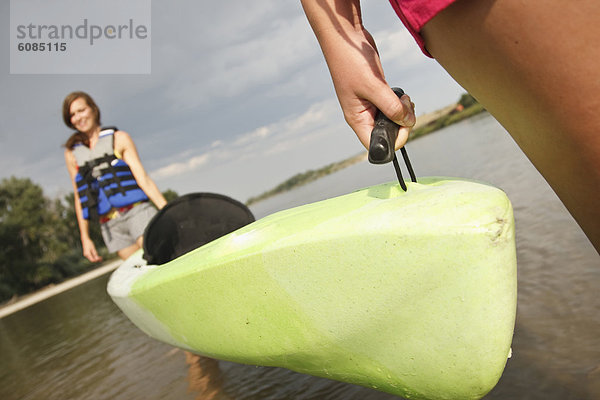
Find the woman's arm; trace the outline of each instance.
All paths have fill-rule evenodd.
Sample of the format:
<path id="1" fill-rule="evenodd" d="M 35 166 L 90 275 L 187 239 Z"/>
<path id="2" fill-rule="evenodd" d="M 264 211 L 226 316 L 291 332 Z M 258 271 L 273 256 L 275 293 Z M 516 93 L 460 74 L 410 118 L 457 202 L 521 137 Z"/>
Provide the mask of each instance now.
<path id="1" fill-rule="evenodd" d="M 75 181 L 75 177 L 77 173 L 77 166 L 75 158 L 70 150 L 68 149 L 64 152 L 67 169 L 73 186 L 74 200 L 74 206 L 80 233 L 80 237 L 84 256 L 91 262 L 98 262 L 103 260 L 98 254 L 94 244 L 89 235 L 89 222 L 84 218 L 77 187 Z"/>
<path id="2" fill-rule="evenodd" d="M 357 135 L 364 146 L 368 148 L 370 137 L 374 124 L 374 118 L 378 109 L 401 126 L 396 143 L 396 148 L 402 147 L 406 141 L 410 130 L 415 123 L 414 106 L 406 94 L 400 101 L 386 82 L 380 60 L 374 40 L 363 26 L 359 0 L 301 0 L 306 15 L 321 47 L 331 74 L 337 96 L 347 122 Z"/>
<path id="3" fill-rule="evenodd" d="M 115 143 L 114 141 L 115 148 L 119 153 L 123 159 L 129 166 L 135 179 L 140 187 L 150 199 L 158 209 L 163 208 L 167 203 L 164 197 L 157 187 L 155 183 L 146 172 L 142 164 L 134 143 L 129 134 L 123 131 L 117 131 L 114 135 Z"/>

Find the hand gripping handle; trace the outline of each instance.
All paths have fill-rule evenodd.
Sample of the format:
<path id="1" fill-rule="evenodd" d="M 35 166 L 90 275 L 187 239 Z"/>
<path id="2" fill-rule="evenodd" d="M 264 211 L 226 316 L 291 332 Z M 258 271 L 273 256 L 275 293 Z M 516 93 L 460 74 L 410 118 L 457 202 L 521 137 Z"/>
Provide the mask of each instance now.
<path id="1" fill-rule="evenodd" d="M 403 179 L 395 152 L 395 144 L 400 126 L 395 123 L 388 118 L 378 109 L 376 116 L 374 128 L 371 134 L 368 157 L 369 162 L 373 164 L 384 164 L 392 161 L 401 188 L 406 192 L 407 188 Z M 413 170 L 405 146 L 400 149 L 409 172 L 412 182 L 417 182 L 416 176 Z M 399 88 L 391 88 L 399 98 L 404 95 L 404 91 Z"/>
<path id="2" fill-rule="evenodd" d="M 375 164 L 383 164 L 391 162 L 395 155 L 395 144 L 398 133 L 399 125 L 392 121 L 382 112 L 378 109 L 375 119 L 375 125 L 371 134 L 368 157 L 369 162 Z M 399 88 L 391 88 L 399 98 L 404 95 L 404 91 Z"/>

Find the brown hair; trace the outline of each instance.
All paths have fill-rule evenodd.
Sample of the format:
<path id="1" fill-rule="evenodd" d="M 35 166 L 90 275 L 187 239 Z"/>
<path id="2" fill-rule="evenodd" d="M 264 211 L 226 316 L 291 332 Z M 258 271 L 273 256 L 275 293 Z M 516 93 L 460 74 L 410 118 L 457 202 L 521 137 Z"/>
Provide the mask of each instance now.
<path id="1" fill-rule="evenodd" d="M 75 129 L 71 122 L 71 115 L 70 108 L 72 103 L 77 99 L 82 98 L 92 110 L 95 116 L 95 121 L 97 125 L 100 125 L 100 110 L 90 95 L 81 91 L 76 91 L 67 95 L 63 101 L 62 114 L 64 123 L 71 129 Z M 64 145 L 67 149 L 71 149 L 76 145 L 74 144 L 82 143 L 89 147 L 89 140 L 86 134 L 78 131 L 72 134 L 65 143 Z"/>

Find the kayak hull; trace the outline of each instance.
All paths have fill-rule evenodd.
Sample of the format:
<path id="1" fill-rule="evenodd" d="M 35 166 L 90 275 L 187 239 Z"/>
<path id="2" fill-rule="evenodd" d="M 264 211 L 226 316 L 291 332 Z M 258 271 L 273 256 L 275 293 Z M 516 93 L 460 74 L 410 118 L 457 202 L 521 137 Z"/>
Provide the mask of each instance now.
<path id="1" fill-rule="evenodd" d="M 498 383 L 510 351 L 516 311 L 516 257 L 512 208 L 505 194 L 493 186 L 462 180 L 431 178 L 408 184 L 408 192 L 402 192 L 397 184 L 378 185 L 343 196 L 276 213 L 253 223 L 160 266 L 145 265 L 140 252 L 133 255 L 112 276 L 107 290 L 115 302 L 137 326 L 154 338 L 205 356 L 248 364 L 283 367 L 305 373 L 357 384 L 410 398 L 442 399 L 451 398 L 472 399 L 481 398 Z"/>

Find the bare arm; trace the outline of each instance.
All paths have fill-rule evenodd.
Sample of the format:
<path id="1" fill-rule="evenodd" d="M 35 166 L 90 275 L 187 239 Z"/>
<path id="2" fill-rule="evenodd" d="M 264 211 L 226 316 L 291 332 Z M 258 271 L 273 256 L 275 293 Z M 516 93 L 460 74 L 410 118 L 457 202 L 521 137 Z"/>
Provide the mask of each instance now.
<path id="1" fill-rule="evenodd" d="M 80 233 L 80 239 L 82 244 L 83 254 L 89 261 L 94 262 L 102 261 L 102 257 L 99 256 L 97 252 L 94 244 L 89 235 L 89 221 L 83 218 L 83 213 L 77 188 L 75 181 L 75 177 L 77 173 L 77 166 L 75 158 L 70 150 L 68 149 L 64 152 L 67 169 L 73 186 L 74 194 L 74 206 Z"/>
<path id="2" fill-rule="evenodd" d="M 115 148 L 121 155 L 123 159 L 129 166 L 135 179 L 140 187 L 146 194 L 158 209 L 163 208 L 167 203 L 164 197 L 157 187 L 155 183 L 146 172 L 142 164 L 134 143 L 129 134 L 123 131 L 117 131 L 115 134 Z"/>
<path id="3" fill-rule="evenodd" d="M 364 146 L 368 148 L 371 130 L 372 132 L 376 112 L 378 108 L 391 119 L 403 127 L 399 131 L 396 148 L 401 147 L 405 143 L 411 128 L 415 123 L 414 106 L 406 94 L 400 101 L 387 84 L 374 40 L 363 26 L 360 7 L 360 0 L 301 0 L 304 10 L 323 52 L 331 74 L 337 96 L 346 120 Z"/>

